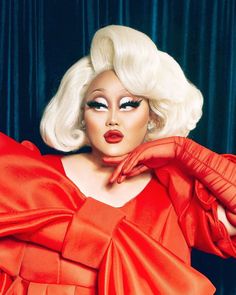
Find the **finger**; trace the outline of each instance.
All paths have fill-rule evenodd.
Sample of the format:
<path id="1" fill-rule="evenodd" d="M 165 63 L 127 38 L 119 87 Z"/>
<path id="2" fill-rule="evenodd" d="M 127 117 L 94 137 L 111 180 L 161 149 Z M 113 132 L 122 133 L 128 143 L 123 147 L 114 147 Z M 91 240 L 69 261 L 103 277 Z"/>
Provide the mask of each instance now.
<path id="1" fill-rule="evenodd" d="M 128 174 L 126 174 L 127 176 L 127 178 L 139 175 L 139 174 L 143 173 L 148 170 L 149 170 L 149 168 L 143 165 L 138 167 L 137 167 L 134 169 Z"/>
<path id="2" fill-rule="evenodd" d="M 127 177 L 126 175 L 120 175 L 117 180 L 118 185 L 119 184 L 123 182 Z"/>
<path id="3" fill-rule="evenodd" d="M 116 165 L 120 163 L 128 157 L 128 154 L 123 155 L 118 157 L 103 157 L 103 162 L 109 165 Z"/>
<path id="4" fill-rule="evenodd" d="M 117 183 L 122 183 L 125 179 L 136 176 L 148 170 L 149 170 L 149 168 L 143 165 L 139 165 L 141 166 L 136 167 L 128 174 L 120 174 L 117 179 Z"/>
<path id="5" fill-rule="evenodd" d="M 121 183 L 126 179 L 139 175 L 144 172 L 148 170 L 149 170 L 149 168 L 145 166 L 140 166 L 130 172 L 129 174 L 121 175 L 118 177 L 117 182 L 118 183 L 120 184 Z"/>
<path id="6" fill-rule="evenodd" d="M 137 166 L 137 168 L 142 160 L 143 160 L 143 156 L 138 154 L 133 154 L 129 159 L 123 169 L 123 174 L 129 174 L 134 168 L 135 167 Z"/>
<path id="7" fill-rule="evenodd" d="M 124 166 L 127 160 L 128 159 L 126 159 L 122 162 L 116 167 L 109 180 L 110 183 L 113 183 L 118 180 L 119 176 L 122 175 L 123 166 Z"/>

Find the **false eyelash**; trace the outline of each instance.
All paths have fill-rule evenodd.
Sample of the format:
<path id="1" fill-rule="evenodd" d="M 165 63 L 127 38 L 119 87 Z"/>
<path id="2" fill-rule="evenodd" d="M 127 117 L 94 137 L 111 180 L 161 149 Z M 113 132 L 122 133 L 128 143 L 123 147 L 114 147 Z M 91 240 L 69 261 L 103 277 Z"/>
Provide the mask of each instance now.
<path id="1" fill-rule="evenodd" d="M 120 107 L 121 108 L 127 107 L 128 106 L 136 108 L 140 106 L 142 100 L 138 100 L 140 101 L 129 101 L 121 104 Z"/>
<path id="2" fill-rule="evenodd" d="M 86 103 L 88 107 L 93 108 L 98 108 L 103 107 L 107 108 L 108 107 L 104 104 L 96 101 L 89 101 Z"/>

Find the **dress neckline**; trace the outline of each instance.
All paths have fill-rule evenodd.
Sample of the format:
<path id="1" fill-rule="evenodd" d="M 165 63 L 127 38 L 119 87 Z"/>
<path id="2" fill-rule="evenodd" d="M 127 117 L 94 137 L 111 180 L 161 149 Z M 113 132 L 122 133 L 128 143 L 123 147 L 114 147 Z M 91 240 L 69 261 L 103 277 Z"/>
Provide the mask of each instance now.
<path id="1" fill-rule="evenodd" d="M 136 195 L 121 206 L 117 206 L 117 207 L 110 205 L 106 203 L 105 204 L 114 208 L 120 209 L 124 209 L 125 207 L 129 206 L 134 202 L 135 202 L 139 199 L 144 195 L 146 195 L 146 191 L 149 190 L 149 187 L 152 187 L 153 183 L 156 182 L 154 175 L 152 175 L 151 178 L 140 192 Z M 65 177 L 71 181 L 72 181 L 66 174 L 63 164 L 61 159 L 62 159 L 63 156 L 57 156 L 59 155 L 53 157 L 56 158 L 57 158 L 60 167 L 58 167 L 61 171 Z M 81 192 L 80 188 L 76 185 L 77 188 L 84 198 L 84 199 L 89 198 L 87 197 L 93 198 L 92 196 L 88 196 Z"/>

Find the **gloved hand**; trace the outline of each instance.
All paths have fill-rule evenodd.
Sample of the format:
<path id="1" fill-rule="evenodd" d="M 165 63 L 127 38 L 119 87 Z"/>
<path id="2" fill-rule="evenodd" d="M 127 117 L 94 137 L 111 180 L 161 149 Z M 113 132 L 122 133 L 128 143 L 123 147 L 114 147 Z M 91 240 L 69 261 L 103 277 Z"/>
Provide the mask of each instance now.
<path id="1" fill-rule="evenodd" d="M 139 146 L 130 153 L 126 155 L 118 157 L 103 157 L 104 162 L 110 165 L 117 165 L 115 170 L 110 179 L 110 182 L 113 183 L 116 181 L 120 183 L 124 181 L 126 177 L 129 177 L 137 175 L 151 168 L 153 169 L 158 168 L 177 158 L 177 153 L 180 153 L 181 149 L 181 146 L 179 146 L 177 141 L 185 140 L 185 138 L 177 137 L 171 137 L 147 142 Z"/>
<path id="2" fill-rule="evenodd" d="M 122 158 L 104 158 L 104 162 L 112 164 L 119 163 L 111 177 L 110 181 L 113 182 L 117 181 L 119 183 L 125 180 L 125 178 L 140 174 L 146 170 L 151 168 L 156 169 L 166 164 L 171 161 L 175 161 L 185 169 L 186 169 L 188 173 L 199 179 L 214 195 L 223 205 L 225 207 L 227 216 L 232 224 L 236 224 L 236 164 L 224 157 L 204 147 L 190 139 L 176 136 L 147 142 L 139 146 L 121 161 Z"/>

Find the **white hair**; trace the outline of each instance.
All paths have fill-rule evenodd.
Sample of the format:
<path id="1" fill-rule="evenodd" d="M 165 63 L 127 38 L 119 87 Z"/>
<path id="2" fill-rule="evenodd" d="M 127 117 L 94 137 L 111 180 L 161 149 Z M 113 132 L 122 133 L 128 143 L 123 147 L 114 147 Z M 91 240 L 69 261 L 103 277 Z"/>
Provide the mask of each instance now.
<path id="1" fill-rule="evenodd" d="M 70 151 L 78 149 L 87 143 L 86 133 L 82 130 L 83 108 L 83 102 L 86 91 L 91 81 L 100 73 L 107 70 L 113 70 L 124 86 L 130 93 L 144 97 L 148 99 L 151 112 L 151 117 L 155 127 L 147 134 L 147 140 L 151 140 L 171 136 L 187 136 L 192 129 L 194 129 L 202 114 L 202 110 L 203 98 L 201 92 L 192 84 L 188 81 L 178 63 L 169 55 L 159 50 L 149 37 L 143 33 L 128 27 L 115 25 L 111 25 L 98 30 L 95 34 L 92 41 L 90 55 L 81 59 L 70 68 L 64 76 L 57 92 L 46 108 L 40 126 L 42 137 L 47 144 L 61 151 Z"/>

